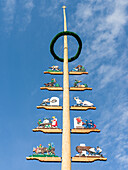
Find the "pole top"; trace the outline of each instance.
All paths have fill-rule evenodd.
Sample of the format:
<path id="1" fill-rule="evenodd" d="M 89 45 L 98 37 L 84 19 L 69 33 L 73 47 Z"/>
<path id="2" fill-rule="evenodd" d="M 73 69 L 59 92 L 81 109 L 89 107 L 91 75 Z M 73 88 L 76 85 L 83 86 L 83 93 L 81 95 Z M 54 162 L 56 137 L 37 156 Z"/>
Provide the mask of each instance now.
<path id="1" fill-rule="evenodd" d="M 67 6 L 62 6 L 63 9 L 67 8 L 65 7 Z"/>

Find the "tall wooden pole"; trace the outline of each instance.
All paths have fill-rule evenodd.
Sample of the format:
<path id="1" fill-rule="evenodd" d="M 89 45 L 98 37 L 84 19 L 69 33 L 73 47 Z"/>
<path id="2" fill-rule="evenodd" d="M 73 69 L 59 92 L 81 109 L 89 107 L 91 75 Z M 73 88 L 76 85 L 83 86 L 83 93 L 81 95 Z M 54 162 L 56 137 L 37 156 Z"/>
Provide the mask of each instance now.
<path id="1" fill-rule="evenodd" d="M 68 65 L 68 48 L 67 39 L 67 35 L 64 35 L 64 56 L 63 73 L 64 73 L 63 78 L 63 126 L 62 143 L 62 170 L 71 170 L 71 152 L 70 135 L 70 117 L 69 100 L 69 82 Z M 66 18 L 65 9 L 67 7 L 63 6 L 64 20 L 64 31 L 68 31 L 67 30 Z"/>

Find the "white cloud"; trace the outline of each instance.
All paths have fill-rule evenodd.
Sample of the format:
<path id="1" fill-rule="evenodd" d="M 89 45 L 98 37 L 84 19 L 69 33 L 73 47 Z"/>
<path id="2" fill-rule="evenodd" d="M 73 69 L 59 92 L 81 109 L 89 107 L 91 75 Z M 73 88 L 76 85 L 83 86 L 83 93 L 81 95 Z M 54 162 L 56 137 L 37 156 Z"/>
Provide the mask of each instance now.
<path id="1" fill-rule="evenodd" d="M 60 1 L 56 0 L 50 0 L 48 1 L 41 1 L 40 8 L 40 15 L 43 17 L 51 16 L 57 18 L 59 18 L 60 15 L 56 15 L 58 14 L 58 9 L 60 5 L 64 6 L 62 5 L 66 4 L 67 0 L 58 0 Z"/>
<path id="2" fill-rule="evenodd" d="M 4 19 L 3 17 L 5 24 L 5 30 L 6 32 L 10 32 L 12 30 L 13 26 L 15 12 L 16 4 L 16 0 L 5 0 L 4 2 L 3 9 L 4 15 Z"/>
<path id="3" fill-rule="evenodd" d="M 86 20 L 93 15 L 92 6 L 88 5 L 86 7 L 86 4 L 80 3 L 79 3 L 77 7 L 77 10 L 75 14 L 79 19 L 83 19 L 83 17 L 85 21 Z M 80 24 L 79 22 L 78 24 Z"/>
<path id="4" fill-rule="evenodd" d="M 126 11 L 126 5 L 128 5 L 128 3 L 125 1 L 123 2 L 119 0 L 117 1 L 115 1 L 115 9 L 111 15 L 107 16 L 106 21 L 110 28 L 113 36 L 113 38 L 119 35 L 122 28 L 126 23 L 128 19 L 128 17 Z"/>
<path id="5" fill-rule="evenodd" d="M 34 6 L 33 1 L 34 0 L 28 0 L 26 1 L 25 2 L 24 7 L 27 9 L 31 9 L 32 10 Z"/>
<path id="6" fill-rule="evenodd" d="M 90 66 L 93 62 L 93 68 L 91 67 L 93 70 L 97 66 L 97 62 L 95 62 L 99 59 L 100 61 L 103 57 L 106 58 L 115 58 L 117 57 L 117 53 L 116 49 L 120 43 L 114 39 L 121 37 L 123 33 L 124 29 L 123 28 L 125 24 L 126 24 L 128 19 L 128 15 L 126 12 L 126 8 L 128 4 L 128 2 L 127 1 L 123 2 L 120 0 L 116 1 L 101 1 L 103 2 L 98 1 L 95 5 L 93 0 L 89 3 L 78 3 L 76 13 L 75 11 L 75 16 L 72 16 L 74 25 L 73 24 L 73 29 L 75 32 L 79 32 L 80 34 L 85 35 L 86 43 L 84 44 L 83 42 L 83 47 L 85 48 L 85 52 L 83 48 L 83 54 L 87 56 L 87 60 L 86 63 Z"/>
<path id="7" fill-rule="evenodd" d="M 127 91 L 128 73 L 127 69 L 128 67 L 128 49 L 127 51 L 128 45 L 128 39 L 126 35 L 125 29 L 128 19 L 128 15 L 127 11 L 128 5 L 128 0 L 110 0 L 108 1 L 82 1 L 77 4 L 75 15 L 73 13 L 72 19 L 73 31 L 77 33 L 86 42 L 83 42 L 83 48 L 81 56 L 79 59 L 79 63 L 82 63 L 82 65 L 87 65 L 89 73 L 89 76 L 91 80 L 93 85 L 95 85 L 94 82 L 96 82 L 97 89 L 102 91 L 106 96 L 106 102 L 104 106 L 100 106 L 101 110 L 105 110 L 104 111 L 99 119 L 100 120 L 99 125 L 101 128 L 101 134 L 100 143 L 103 148 L 103 151 L 109 154 L 110 148 L 111 146 L 111 154 L 115 160 L 115 161 L 119 163 L 119 169 L 128 168 L 127 150 L 128 142 L 128 129 L 127 131 L 128 113 Z M 106 92 L 109 88 L 108 93 Z"/>
<path id="8" fill-rule="evenodd" d="M 103 147 L 105 152 L 106 151 L 109 150 L 109 149 L 111 145 L 111 150 L 113 158 L 119 162 L 121 166 L 119 167 L 127 167 L 128 169 L 128 160 L 124 158 L 127 158 L 128 140 L 128 131 L 127 127 L 128 115 L 128 102 L 125 102 L 125 98 L 121 100 L 119 100 L 120 98 L 120 94 L 117 96 L 118 100 L 115 107 L 114 106 L 113 110 L 105 111 L 103 114 L 107 115 L 104 118 L 102 114 L 101 117 L 102 122 L 100 122 L 100 125 L 103 125 L 101 138 L 100 143 Z"/>
<path id="9" fill-rule="evenodd" d="M 127 54 L 123 54 L 118 55 L 118 50 L 124 40 L 123 37 L 125 37 L 124 27 L 128 20 L 128 15 L 126 11 L 126 9 L 128 5 L 128 1 L 123 1 L 119 0 L 117 1 L 92 1 L 83 3 L 78 3 L 77 6 L 75 14 L 72 17 L 73 30 L 83 37 L 86 41 L 85 44 L 83 41 L 83 47 L 81 56 L 79 59 L 79 63 L 81 63 L 88 66 L 90 72 L 94 72 L 99 75 L 97 75 L 97 81 L 101 81 L 100 86 L 102 88 L 110 82 L 115 81 L 122 76 L 123 77 L 125 77 L 120 74 L 126 74 L 126 68 L 124 72 L 124 61 L 122 57 L 124 55 L 125 61 L 127 57 Z M 105 71 L 101 73 L 101 69 L 104 69 Z M 73 64 L 75 63 L 70 63 Z"/>
<path id="10" fill-rule="evenodd" d="M 121 76 L 123 71 L 121 67 L 109 65 L 101 65 L 98 70 L 98 73 L 100 77 L 100 88 L 102 88 L 109 83 L 114 81 L 114 82 L 118 80 Z"/>
<path id="11" fill-rule="evenodd" d="M 23 10 L 24 10 L 23 14 L 24 14 L 21 20 L 22 20 L 22 25 L 20 26 L 20 30 L 24 31 L 29 24 L 30 24 L 32 16 L 32 11 L 34 7 L 34 3 L 33 0 L 24 0 L 23 2 L 22 0 L 23 6 Z"/>
<path id="12" fill-rule="evenodd" d="M 33 0 L 25 0 L 19 1 L 19 4 L 18 4 L 16 0 L 4 0 L 3 7 L 3 16 L 5 17 L 3 17 L 5 28 L 4 32 L 5 31 L 9 33 L 12 31 L 14 26 L 15 22 L 17 22 L 17 24 L 20 28 L 20 30 L 25 30 L 28 25 L 29 23 L 30 25 L 31 19 L 31 14 L 34 7 L 34 3 Z M 19 13 L 18 9 L 18 5 L 21 5 L 20 6 L 20 10 L 23 12 Z"/>

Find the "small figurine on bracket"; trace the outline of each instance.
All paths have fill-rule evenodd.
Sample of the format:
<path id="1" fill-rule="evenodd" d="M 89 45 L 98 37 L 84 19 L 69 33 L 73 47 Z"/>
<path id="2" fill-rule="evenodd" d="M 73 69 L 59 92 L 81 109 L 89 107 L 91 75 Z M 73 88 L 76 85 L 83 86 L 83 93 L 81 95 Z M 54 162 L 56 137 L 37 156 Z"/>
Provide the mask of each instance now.
<path id="1" fill-rule="evenodd" d="M 74 87 L 78 87 L 78 83 L 82 82 L 78 80 L 75 80 L 74 85 Z"/>
<path id="2" fill-rule="evenodd" d="M 46 128 L 44 129 L 48 128 L 52 129 L 50 128 L 58 128 L 57 125 L 58 127 L 57 119 L 54 115 L 52 118 L 52 120 L 49 118 L 43 118 L 43 123 L 40 118 L 38 122 L 37 121 L 38 126 L 37 129 L 42 129 Z"/>
<path id="3" fill-rule="evenodd" d="M 78 80 L 75 80 L 74 85 L 74 87 L 88 87 L 88 85 L 84 83 L 85 84 L 80 85 L 82 84 L 78 84 L 83 81 Z"/>
<path id="4" fill-rule="evenodd" d="M 49 98 L 43 100 L 41 104 L 39 105 L 41 106 L 45 106 L 43 105 L 48 106 L 47 104 L 50 103 L 49 105 L 52 106 L 59 106 L 59 98 L 57 97 L 51 97 L 49 101 Z"/>
<path id="5" fill-rule="evenodd" d="M 85 70 L 84 66 L 80 65 L 76 66 L 78 67 L 73 68 L 73 70 L 71 71 L 76 72 L 86 72 L 86 68 Z"/>
<path id="6" fill-rule="evenodd" d="M 77 156 L 80 157 L 85 156 L 89 157 L 93 156 L 94 157 L 103 157 L 102 153 L 101 155 L 102 150 L 98 145 L 96 148 L 88 146 L 87 146 L 84 144 L 80 144 L 80 146 L 78 146 L 77 145 L 76 150 L 79 154 L 76 154 L 76 158 Z"/>
<path id="7" fill-rule="evenodd" d="M 56 84 L 56 80 L 57 79 L 53 78 L 52 77 L 51 82 L 47 83 L 44 83 L 45 87 L 60 87 L 60 86 L 57 82 Z"/>
<path id="8" fill-rule="evenodd" d="M 52 124 L 52 128 L 57 128 L 58 124 L 57 123 L 57 118 L 55 116 L 51 117 L 54 119 L 51 120 Z"/>
<path id="9" fill-rule="evenodd" d="M 44 118 L 43 121 L 44 128 L 51 128 L 51 120 L 48 118 Z"/>
<path id="10" fill-rule="evenodd" d="M 55 151 L 54 153 L 55 149 L 55 145 L 53 143 L 49 143 L 48 146 L 47 151 L 50 152 L 50 155 L 53 154 L 55 155 Z"/>
<path id="11" fill-rule="evenodd" d="M 82 128 L 84 128 L 83 124 L 82 119 L 81 117 L 75 117 L 74 120 L 74 128 L 84 129 Z"/>
<path id="12" fill-rule="evenodd" d="M 80 97 L 74 97 L 75 102 L 76 100 L 76 105 L 73 106 L 86 106 L 93 107 L 94 105 L 94 104 L 86 100 L 85 100 L 82 102 L 83 101 L 78 98 Z"/>
<path id="13" fill-rule="evenodd" d="M 48 67 L 51 69 L 48 69 L 48 72 L 58 72 L 62 69 L 59 69 L 59 66 L 58 66 L 52 65 L 54 66 Z"/>
<path id="14" fill-rule="evenodd" d="M 43 128 L 50 128 L 51 126 L 50 119 L 48 118 L 43 118 L 43 123 L 40 118 L 38 122 L 37 121 L 38 127 L 36 128 L 40 128 L 38 129 Z"/>
<path id="15" fill-rule="evenodd" d="M 92 120 L 90 120 L 89 126 L 90 124 L 91 128 L 96 128 L 96 126 Z"/>
<path id="16" fill-rule="evenodd" d="M 86 122 L 83 122 L 81 117 L 75 117 L 74 120 L 74 128 L 77 129 L 82 129 L 86 128 L 91 129 L 95 129 L 96 127 L 96 126 L 92 120 L 90 120 L 90 122 L 87 120 L 84 121 Z M 85 124 L 85 128 L 84 126 Z"/>
<path id="17" fill-rule="evenodd" d="M 41 127 L 42 122 L 40 118 L 37 123 L 39 127 L 40 125 Z"/>
<path id="18" fill-rule="evenodd" d="M 45 105 L 46 107 L 48 102 L 49 103 L 50 103 L 49 98 L 45 99 L 44 99 L 40 105 L 41 106 Z"/>
<path id="19" fill-rule="evenodd" d="M 91 155 L 98 156 L 102 156 L 101 151 L 102 153 L 102 149 L 98 146 L 95 148 L 90 148 L 89 150 Z"/>
<path id="20" fill-rule="evenodd" d="M 37 153 L 31 156 L 35 156 L 48 157 L 54 157 L 55 155 L 55 151 L 54 153 L 55 149 L 55 145 L 53 143 L 49 143 L 48 146 L 48 148 L 47 148 L 43 146 L 41 145 L 43 144 L 41 144 L 35 148 L 34 146 L 33 148 L 33 152 Z"/>

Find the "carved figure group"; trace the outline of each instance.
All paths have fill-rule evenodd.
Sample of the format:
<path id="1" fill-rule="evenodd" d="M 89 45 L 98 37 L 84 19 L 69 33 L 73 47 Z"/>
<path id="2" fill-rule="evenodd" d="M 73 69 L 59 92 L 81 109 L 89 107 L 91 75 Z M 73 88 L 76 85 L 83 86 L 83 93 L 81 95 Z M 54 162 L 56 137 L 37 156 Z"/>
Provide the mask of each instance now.
<path id="1" fill-rule="evenodd" d="M 57 72 L 61 70 L 60 68 L 59 70 L 59 66 L 56 66 L 54 65 L 48 68 L 51 68 L 47 70 L 50 72 L 51 71 L 57 71 Z"/>
<path id="2" fill-rule="evenodd" d="M 88 146 L 87 146 L 84 144 L 80 144 L 80 145 L 76 147 L 76 151 L 80 154 L 76 154 L 76 156 L 97 156 L 95 157 L 99 156 L 97 157 L 103 157 L 102 153 L 101 155 L 102 150 L 98 145 L 96 148 Z"/>
<path id="3" fill-rule="evenodd" d="M 44 99 L 40 105 L 45 105 L 46 107 L 49 102 L 50 104 L 49 98 L 45 99 Z"/>
<path id="4" fill-rule="evenodd" d="M 59 87 L 60 86 L 57 82 L 56 84 L 56 80 L 57 79 L 53 78 L 52 77 L 51 82 L 47 83 L 44 83 L 45 87 Z"/>
<path id="5" fill-rule="evenodd" d="M 86 106 L 93 107 L 94 105 L 94 104 L 86 100 L 85 100 L 82 102 L 83 101 L 78 98 L 80 97 L 74 97 L 75 102 L 76 100 L 76 105 L 73 106 Z"/>
<path id="6" fill-rule="evenodd" d="M 78 84 L 83 81 L 78 80 L 75 80 L 74 85 L 74 87 L 88 87 L 88 85 L 84 83 L 85 84 L 80 85 L 82 84 Z"/>
<path id="7" fill-rule="evenodd" d="M 79 72 L 85 72 L 87 70 L 83 67 L 85 66 L 79 65 L 78 66 L 72 69 L 72 71 Z"/>
<path id="8" fill-rule="evenodd" d="M 34 146 L 33 148 L 33 152 L 37 153 L 36 154 L 50 155 L 55 155 L 55 151 L 54 153 L 55 149 L 55 147 L 53 143 L 49 143 L 48 146 L 48 148 L 45 147 L 40 144 L 40 145 L 35 148 Z M 47 154 L 45 154 L 45 153 L 46 153 Z"/>
<path id="9" fill-rule="evenodd" d="M 45 105 L 46 107 L 48 104 L 48 102 L 50 106 L 59 106 L 59 98 L 57 97 L 52 97 L 49 99 L 50 98 L 44 99 L 40 105 L 41 106 Z"/>
<path id="10" fill-rule="evenodd" d="M 49 118 L 43 118 L 43 123 L 40 118 L 38 122 L 37 121 L 38 127 L 36 128 L 58 128 L 57 125 L 58 127 L 57 119 L 54 115 L 52 118 L 52 120 Z"/>
<path id="11" fill-rule="evenodd" d="M 96 128 L 96 126 L 92 120 L 88 121 L 89 120 L 85 120 L 85 122 L 83 122 L 81 117 L 75 117 L 74 120 L 74 128 L 80 128 L 78 129 L 83 128 L 81 129 L 86 128 L 90 128 L 88 129 L 93 128 L 93 129 Z"/>

